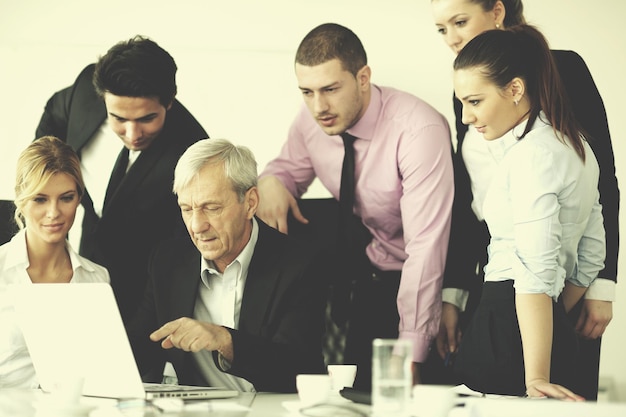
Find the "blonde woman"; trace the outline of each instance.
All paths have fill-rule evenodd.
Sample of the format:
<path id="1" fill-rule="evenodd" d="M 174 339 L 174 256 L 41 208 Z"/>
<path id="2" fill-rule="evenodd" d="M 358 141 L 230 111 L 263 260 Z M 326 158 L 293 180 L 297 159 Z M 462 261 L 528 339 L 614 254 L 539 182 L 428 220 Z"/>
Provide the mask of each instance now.
<path id="1" fill-rule="evenodd" d="M 0 387 L 19 387 L 34 388 L 38 386 L 36 375 L 26 346 L 20 330 L 15 321 L 13 306 L 8 292 L 14 284 L 109 282 L 109 275 L 106 269 L 78 255 L 65 239 L 75 219 L 76 211 L 84 191 L 84 185 L 77 156 L 70 146 L 55 137 L 45 136 L 34 141 L 23 151 L 18 160 L 15 187 L 15 220 L 20 229 L 10 241 L 0 247 Z"/>

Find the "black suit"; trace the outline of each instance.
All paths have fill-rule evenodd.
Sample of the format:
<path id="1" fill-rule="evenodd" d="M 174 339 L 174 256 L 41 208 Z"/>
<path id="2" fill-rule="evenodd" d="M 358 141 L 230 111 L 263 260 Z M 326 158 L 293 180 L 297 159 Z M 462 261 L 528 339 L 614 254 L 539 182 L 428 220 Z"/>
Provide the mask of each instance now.
<path id="1" fill-rule="evenodd" d="M 163 130 L 148 149 L 144 150 L 129 170 L 116 192 L 107 203 L 100 218 L 96 215 L 88 190 L 82 201 L 85 210 L 79 253 L 91 260 L 104 266 L 109 270 L 112 285 L 123 319 L 127 322 L 132 316 L 141 300 L 147 277 L 147 261 L 151 250 L 158 241 L 177 235 L 185 233 L 176 198 L 172 192 L 173 171 L 179 157 L 192 143 L 207 137 L 207 133 L 194 118 L 178 101 L 174 101 L 166 116 Z M 70 144 L 79 154 L 106 118 L 105 102 L 96 94 L 92 82 L 94 64 L 85 67 L 72 86 L 55 93 L 48 102 L 36 132 L 36 136 L 54 135 Z"/>
<path id="2" fill-rule="evenodd" d="M 295 392 L 295 376 L 300 373 L 325 373 L 321 342 L 324 326 L 325 287 L 326 281 L 318 251 L 279 232 L 257 219 L 259 227 L 259 235 L 249 267 L 237 330 L 229 329 L 233 338 L 234 360 L 228 373 L 250 381 L 258 391 Z M 191 354 L 175 348 L 164 351 L 159 344 L 149 340 L 149 334 L 167 322 L 183 317 L 192 317 L 200 282 L 201 255 L 188 237 L 166 242 L 159 246 L 151 258 L 149 281 L 144 302 L 128 330 L 129 336 L 141 374 L 151 379 L 161 374 L 165 361 L 172 362 L 180 383 L 195 385 L 207 385 Z"/>
<path id="3" fill-rule="evenodd" d="M 606 257 L 604 270 L 599 273 L 599 277 L 616 281 L 619 243 L 619 200 L 620 196 L 616 176 L 613 149 L 604 104 L 591 75 L 583 59 L 573 51 L 552 50 L 557 67 L 577 120 L 589 136 L 589 143 L 597 159 L 600 169 L 599 188 L 606 235 Z M 462 156 L 463 141 L 469 128 L 461 122 L 462 104 L 455 97 L 454 102 L 457 136 L 457 149 L 453 159 L 455 170 L 455 194 L 449 252 L 444 281 L 444 288 L 462 288 L 470 291 L 470 297 L 463 322 L 466 323 L 479 301 L 483 276 L 483 268 L 488 260 L 486 249 L 491 238 L 484 220 L 479 222 L 471 208 L 472 196 L 469 174 Z M 580 363 L 589 385 L 576 392 L 590 399 L 595 399 L 597 394 L 600 341 L 581 341 L 581 347 L 588 350 L 584 363 Z"/>

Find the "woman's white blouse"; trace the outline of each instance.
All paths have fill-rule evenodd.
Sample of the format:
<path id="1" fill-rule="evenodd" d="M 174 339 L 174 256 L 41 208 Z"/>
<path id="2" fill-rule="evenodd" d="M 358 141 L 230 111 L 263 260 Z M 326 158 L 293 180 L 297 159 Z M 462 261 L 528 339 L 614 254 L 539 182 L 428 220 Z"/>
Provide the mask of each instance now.
<path id="1" fill-rule="evenodd" d="M 523 132 L 526 122 L 518 126 L 498 140 L 489 142 L 490 151 L 499 161 L 484 201 L 483 212 L 492 237 L 488 248 L 489 260 L 485 268 L 485 281 L 499 281 L 514 279 L 516 293 L 544 293 L 556 300 L 562 291 L 566 279 L 579 286 L 588 287 L 603 267 L 605 255 L 605 236 L 598 189 L 599 168 L 594 154 L 588 144 L 584 141 L 586 161 L 582 161 L 567 139 L 567 145 L 557 138 L 552 127 L 544 122 L 541 114 L 528 134 L 521 141 L 516 138 Z"/>
<path id="2" fill-rule="evenodd" d="M 0 388 L 9 387 L 38 388 L 38 383 L 35 373 L 23 336 L 17 324 L 12 301 L 9 295 L 11 286 L 16 285 L 33 285 L 27 273 L 29 263 L 26 245 L 25 229 L 15 235 L 11 240 L 0 247 Z M 67 242 L 67 247 L 73 271 L 72 283 L 106 282 L 110 283 L 109 273 L 105 268 L 90 261 L 76 253 Z M 40 314 L 47 314 L 43 310 Z"/>

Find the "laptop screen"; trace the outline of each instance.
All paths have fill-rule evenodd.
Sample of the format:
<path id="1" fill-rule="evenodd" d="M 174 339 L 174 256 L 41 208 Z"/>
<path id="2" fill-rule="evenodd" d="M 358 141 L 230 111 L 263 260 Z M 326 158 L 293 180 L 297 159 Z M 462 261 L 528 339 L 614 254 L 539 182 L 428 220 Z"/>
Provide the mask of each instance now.
<path id="1" fill-rule="evenodd" d="M 142 383 L 113 293 L 108 283 L 81 283 L 77 284 L 46 284 L 16 285 L 11 289 L 17 318 L 30 353 L 42 390 L 48 392 L 53 391 L 69 381 L 80 378 L 84 380 L 83 395 L 116 398 L 144 398 L 145 394 Z"/>

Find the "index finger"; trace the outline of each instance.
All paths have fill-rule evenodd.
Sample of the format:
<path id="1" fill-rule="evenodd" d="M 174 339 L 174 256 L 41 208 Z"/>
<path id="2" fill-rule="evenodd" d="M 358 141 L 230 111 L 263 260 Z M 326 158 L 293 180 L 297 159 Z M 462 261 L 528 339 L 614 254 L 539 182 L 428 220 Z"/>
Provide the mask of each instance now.
<path id="1" fill-rule="evenodd" d="M 167 337 L 176 331 L 179 326 L 179 320 L 175 320 L 167 323 L 162 326 L 158 329 L 151 333 L 149 337 L 153 341 L 158 341 L 163 339 Z"/>
<path id="2" fill-rule="evenodd" d="M 276 229 L 282 233 L 287 234 L 288 234 L 288 225 L 287 218 L 285 217 L 277 217 L 276 220 Z"/>

